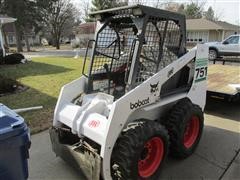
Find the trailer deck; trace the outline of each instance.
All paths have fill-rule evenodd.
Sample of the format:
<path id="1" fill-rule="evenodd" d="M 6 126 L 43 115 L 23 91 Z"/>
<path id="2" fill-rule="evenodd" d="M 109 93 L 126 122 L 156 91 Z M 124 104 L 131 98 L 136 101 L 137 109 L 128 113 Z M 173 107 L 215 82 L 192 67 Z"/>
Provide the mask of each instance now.
<path id="1" fill-rule="evenodd" d="M 240 66 L 238 65 L 229 65 L 215 64 L 211 64 L 210 66 L 209 64 L 208 77 L 208 94 L 211 96 L 215 96 L 224 98 L 228 97 L 232 97 L 232 98 L 239 95 L 240 93 Z"/>

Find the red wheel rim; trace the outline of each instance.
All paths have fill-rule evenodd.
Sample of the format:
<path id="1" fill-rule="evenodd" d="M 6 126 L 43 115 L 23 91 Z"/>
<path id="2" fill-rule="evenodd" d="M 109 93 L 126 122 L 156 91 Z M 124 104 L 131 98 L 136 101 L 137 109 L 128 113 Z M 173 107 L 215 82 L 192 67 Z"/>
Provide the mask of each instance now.
<path id="1" fill-rule="evenodd" d="M 144 148 L 141 154 L 141 156 L 138 162 L 138 171 L 140 176 L 144 178 L 147 178 L 151 176 L 155 173 L 159 166 L 163 158 L 164 152 L 164 144 L 161 138 L 157 137 L 153 137 L 145 143 Z"/>
<path id="2" fill-rule="evenodd" d="M 189 122 L 187 123 L 184 134 L 184 146 L 187 148 L 193 147 L 192 146 L 195 142 L 198 136 L 199 132 L 199 118 L 195 116 L 192 116 Z"/>

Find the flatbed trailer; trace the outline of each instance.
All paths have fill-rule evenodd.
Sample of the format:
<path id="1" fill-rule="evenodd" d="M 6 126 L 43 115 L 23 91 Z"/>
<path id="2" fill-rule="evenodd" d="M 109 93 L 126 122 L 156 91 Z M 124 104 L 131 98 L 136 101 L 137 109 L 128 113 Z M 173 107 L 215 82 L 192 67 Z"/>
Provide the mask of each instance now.
<path id="1" fill-rule="evenodd" d="M 240 66 L 239 64 L 235 65 L 212 64 L 210 66 L 209 64 L 208 77 L 208 90 L 207 92 L 208 96 L 219 98 L 226 99 L 230 101 L 236 101 L 239 99 L 240 95 Z"/>

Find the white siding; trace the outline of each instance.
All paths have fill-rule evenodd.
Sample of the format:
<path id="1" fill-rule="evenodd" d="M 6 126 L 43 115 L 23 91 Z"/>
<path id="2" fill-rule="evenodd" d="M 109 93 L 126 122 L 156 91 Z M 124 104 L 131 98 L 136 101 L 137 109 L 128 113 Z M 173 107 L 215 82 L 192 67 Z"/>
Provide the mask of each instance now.
<path id="1" fill-rule="evenodd" d="M 188 31 L 187 34 L 187 42 L 191 43 L 195 43 L 208 42 L 209 36 L 209 32 L 207 31 Z"/>

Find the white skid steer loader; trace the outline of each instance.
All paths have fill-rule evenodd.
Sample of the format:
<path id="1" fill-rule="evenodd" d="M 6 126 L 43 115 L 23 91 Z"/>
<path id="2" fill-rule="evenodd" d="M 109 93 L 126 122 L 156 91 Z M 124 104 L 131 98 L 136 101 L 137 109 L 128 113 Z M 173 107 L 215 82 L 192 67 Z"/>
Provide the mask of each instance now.
<path id="1" fill-rule="evenodd" d="M 158 179 L 160 169 L 169 151 L 174 156 L 185 158 L 192 154 L 198 145 L 203 129 L 203 112 L 206 96 L 206 84 L 208 61 L 208 47 L 202 44 L 186 52 L 186 34 L 185 17 L 180 14 L 140 5 L 136 5 L 94 12 L 90 14 L 97 19 L 95 39 L 90 41 L 87 50 L 91 49 L 90 61 L 86 56 L 83 67 L 83 76 L 62 87 L 55 111 L 53 125 L 50 131 L 53 150 L 56 154 L 76 167 L 81 169 L 87 179 L 97 180 L 101 178 L 108 180 L 113 179 L 123 180 L 134 179 Z"/>

